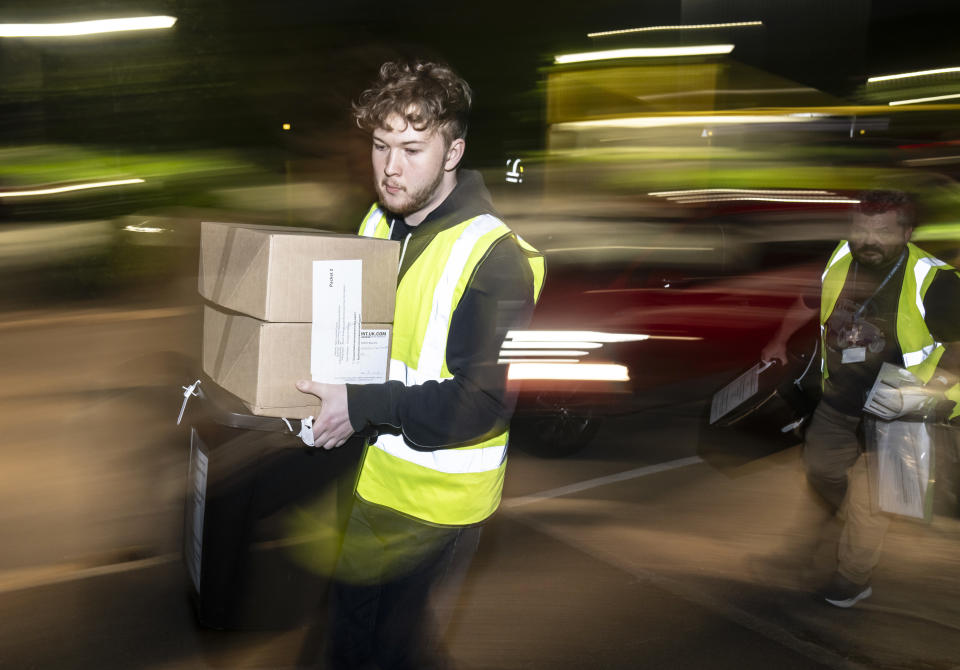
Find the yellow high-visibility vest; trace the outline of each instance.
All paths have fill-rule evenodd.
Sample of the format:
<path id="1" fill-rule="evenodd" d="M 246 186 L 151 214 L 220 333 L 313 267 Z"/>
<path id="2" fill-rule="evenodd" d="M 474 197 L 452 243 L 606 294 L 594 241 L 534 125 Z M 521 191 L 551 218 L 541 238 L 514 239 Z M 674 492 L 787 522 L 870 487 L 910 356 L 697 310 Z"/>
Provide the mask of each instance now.
<path id="1" fill-rule="evenodd" d="M 390 379 L 412 385 L 452 378 L 445 357 L 451 318 L 478 266 L 497 242 L 508 236 L 513 236 L 528 259 L 534 276 L 534 298 L 538 299 L 545 275 L 544 259 L 536 249 L 511 232 L 505 224 L 492 215 L 483 214 L 441 231 L 433 238 L 400 279 L 397 289 L 394 327 L 390 359 Z M 357 494 L 365 500 L 435 524 L 466 525 L 481 522 L 492 514 L 499 505 L 504 479 L 509 431 L 453 447 L 431 450 L 415 449 L 409 446 L 402 435 L 383 434 L 367 451 L 357 485 Z M 359 231 L 361 235 L 386 239 L 390 237 L 390 226 L 384 213 L 375 204 L 364 219 Z"/>
<path id="2" fill-rule="evenodd" d="M 909 242 L 903 281 L 900 291 L 896 324 L 896 337 L 903 355 L 903 366 L 925 383 L 930 380 L 945 349 L 943 344 L 935 341 L 924 321 L 925 309 L 923 300 L 930 285 L 938 272 L 955 271 L 953 267 L 929 254 Z M 829 375 L 827 367 L 825 325 L 835 307 L 845 282 L 852 259 L 849 242 L 842 240 L 834 251 L 822 276 L 820 323 L 822 360 L 821 364 L 824 381 Z M 949 388 L 945 394 L 956 403 L 950 418 L 960 415 L 960 383 Z"/>

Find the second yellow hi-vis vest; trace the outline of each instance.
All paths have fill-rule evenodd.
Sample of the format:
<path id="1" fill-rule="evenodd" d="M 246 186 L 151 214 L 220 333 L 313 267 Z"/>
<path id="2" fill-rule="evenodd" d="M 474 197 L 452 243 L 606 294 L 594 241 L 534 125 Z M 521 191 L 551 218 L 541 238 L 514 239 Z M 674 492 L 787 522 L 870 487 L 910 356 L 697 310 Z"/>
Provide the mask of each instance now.
<path id="1" fill-rule="evenodd" d="M 357 485 L 357 493 L 364 500 L 391 508 L 424 521 L 444 525 L 467 525 L 483 521 L 497 509 L 500 501 L 506 465 L 508 429 L 499 434 L 472 443 L 434 450 L 415 449 L 409 446 L 402 435 L 383 434 L 368 448 Z M 513 234 L 505 224 L 491 215 L 485 213 L 439 232 L 409 267 L 398 283 L 389 373 L 390 379 L 413 385 L 452 378 L 445 357 L 451 318 L 478 266 L 498 241 Z M 360 235 L 387 239 L 390 235 L 389 221 L 375 204 L 361 223 Z M 518 237 L 514 236 L 530 263 L 534 277 L 534 297 L 538 297 L 543 283 L 545 267 L 542 254 Z"/>
<path id="2" fill-rule="evenodd" d="M 903 366 L 925 383 L 930 380 L 945 349 L 943 344 L 935 341 L 924 322 L 925 310 L 923 302 L 925 295 L 938 271 L 954 271 L 953 267 L 929 254 L 909 242 L 903 281 L 900 291 L 896 323 L 897 340 L 903 355 Z M 823 380 L 829 376 L 826 360 L 825 325 L 835 307 L 846 280 L 852 259 L 848 241 L 842 241 L 834 251 L 822 276 L 820 323 Z M 946 396 L 955 402 L 951 417 L 960 415 L 960 384 L 948 388 Z"/>

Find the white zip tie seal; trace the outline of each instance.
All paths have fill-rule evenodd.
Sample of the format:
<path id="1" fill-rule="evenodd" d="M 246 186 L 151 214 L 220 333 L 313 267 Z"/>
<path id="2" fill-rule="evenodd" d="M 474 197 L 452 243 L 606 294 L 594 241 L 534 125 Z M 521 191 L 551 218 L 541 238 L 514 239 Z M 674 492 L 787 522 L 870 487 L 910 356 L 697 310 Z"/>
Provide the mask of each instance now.
<path id="1" fill-rule="evenodd" d="M 299 436 L 306 446 L 315 447 L 315 444 L 313 432 L 313 416 L 310 416 L 301 420 L 301 428 Z"/>
<path id="2" fill-rule="evenodd" d="M 196 388 L 201 384 L 201 380 L 197 379 L 192 385 L 182 387 L 184 391 L 183 395 L 184 399 L 177 419 L 176 425 L 180 426 L 188 401 L 191 396 L 199 396 L 199 393 Z"/>
<path id="3" fill-rule="evenodd" d="M 801 426 L 805 421 L 807 417 L 803 417 L 799 419 L 784 426 L 780 429 L 783 434 L 787 433 Z"/>

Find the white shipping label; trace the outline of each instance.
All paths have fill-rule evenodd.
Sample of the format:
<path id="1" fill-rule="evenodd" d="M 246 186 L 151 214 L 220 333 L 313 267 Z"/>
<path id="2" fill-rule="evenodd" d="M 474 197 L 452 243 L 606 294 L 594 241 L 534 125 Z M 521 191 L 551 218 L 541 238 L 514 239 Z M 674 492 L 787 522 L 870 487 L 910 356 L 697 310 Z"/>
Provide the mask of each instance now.
<path id="1" fill-rule="evenodd" d="M 314 381 L 329 383 L 352 383 L 355 378 L 364 376 L 362 371 L 366 368 L 361 343 L 362 269 L 362 260 L 313 261 L 313 300 L 311 346 L 311 376 Z"/>
<path id="2" fill-rule="evenodd" d="M 190 473 L 188 477 L 188 500 L 192 500 L 192 513 L 188 518 L 188 528 L 184 538 L 186 558 L 189 573 L 195 588 L 199 592 L 200 588 L 202 569 L 203 534 L 208 465 L 207 455 L 202 451 L 202 444 L 196 430 L 191 429 L 191 445 L 192 457 L 190 461 Z"/>
<path id="3" fill-rule="evenodd" d="M 709 424 L 712 424 L 758 392 L 758 381 L 761 368 L 758 363 L 752 367 L 714 395 L 712 400 Z"/>
<path id="4" fill-rule="evenodd" d="M 390 331 L 386 329 L 361 329 L 360 334 L 360 365 L 356 375 L 346 382 L 359 384 L 370 383 L 381 383 L 385 381 L 388 366 Z"/>

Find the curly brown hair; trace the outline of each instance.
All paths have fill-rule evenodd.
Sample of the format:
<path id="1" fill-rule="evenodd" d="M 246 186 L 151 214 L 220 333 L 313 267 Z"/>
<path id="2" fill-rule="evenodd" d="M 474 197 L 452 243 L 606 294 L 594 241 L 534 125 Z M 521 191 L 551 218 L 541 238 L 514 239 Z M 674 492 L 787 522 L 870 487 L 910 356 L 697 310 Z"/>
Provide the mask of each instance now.
<path id="1" fill-rule="evenodd" d="M 440 129 L 448 145 L 455 138 L 465 138 L 467 129 L 467 119 L 472 100 L 471 87 L 446 64 L 416 60 L 411 62 L 396 61 L 383 63 L 379 71 L 379 78 L 353 102 L 353 114 L 359 127 L 370 132 L 379 128 L 388 128 L 386 119 L 395 114 L 417 130 Z"/>

